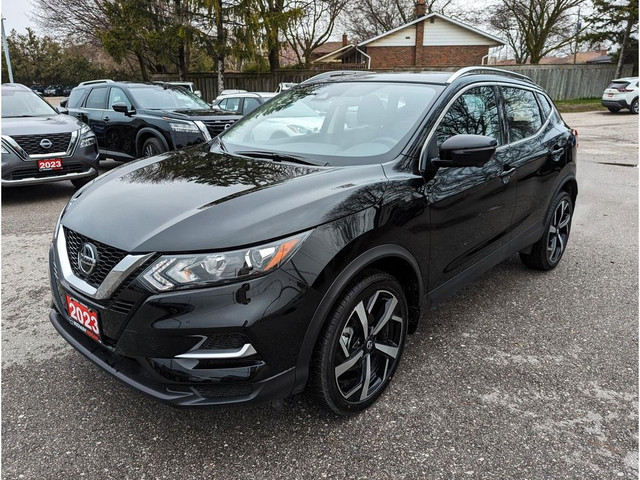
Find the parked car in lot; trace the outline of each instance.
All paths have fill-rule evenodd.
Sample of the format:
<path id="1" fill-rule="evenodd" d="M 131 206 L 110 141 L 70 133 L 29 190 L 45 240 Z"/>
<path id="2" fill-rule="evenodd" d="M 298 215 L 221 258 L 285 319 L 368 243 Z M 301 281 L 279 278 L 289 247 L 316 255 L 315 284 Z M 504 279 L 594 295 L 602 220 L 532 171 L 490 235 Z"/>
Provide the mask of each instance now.
<path id="1" fill-rule="evenodd" d="M 29 88 L 36 93 L 41 94 L 39 95 L 44 95 L 44 92 L 46 87 L 43 85 L 33 85 Z"/>
<path id="2" fill-rule="evenodd" d="M 275 93 L 265 92 L 245 92 L 220 96 L 213 102 L 212 107 L 217 110 L 222 110 L 242 115 L 246 115 L 276 95 Z"/>
<path id="3" fill-rule="evenodd" d="M 280 82 L 278 86 L 275 93 L 279 93 L 290 89 L 298 85 L 297 83 L 289 82 Z"/>
<path id="4" fill-rule="evenodd" d="M 62 95 L 66 97 L 68 97 L 69 96 L 71 92 L 74 87 L 72 86 L 66 86 L 62 88 L 64 89 L 63 90 Z"/>
<path id="5" fill-rule="evenodd" d="M 124 161 L 160 153 L 207 141 L 222 132 L 241 117 L 237 115 L 214 110 L 204 101 L 180 87 L 144 83 L 114 82 L 110 80 L 98 80 L 82 83 L 73 89 L 66 105 L 70 113 L 89 125 L 96 135 L 100 151 L 101 157 Z"/>
<path id="6" fill-rule="evenodd" d="M 61 85 L 51 85 L 45 88 L 44 91 L 44 95 L 47 96 L 63 96 L 64 91 L 64 87 Z"/>
<path id="7" fill-rule="evenodd" d="M 30 89 L 20 84 L 2 84 L 2 186 L 19 186 L 69 180 L 78 188 L 98 176 L 98 151 L 95 136 L 88 126 L 74 118 L 61 114 Z"/>
<path id="8" fill-rule="evenodd" d="M 454 73 L 357 73 L 309 81 L 267 102 L 211 142 L 135 162 L 107 173 L 73 197 L 61 214 L 50 251 L 50 278 L 54 305 L 49 318 L 58 332 L 87 358 L 128 385 L 162 401 L 178 405 L 246 404 L 277 400 L 307 388 L 326 407 L 345 416 L 362 410 L 378 400 L 399 366 L 408 333 L 414 332 L 425 310 L 518 251 L 524 264 L 540 271 L 556 268 L 567 246 L 577 194 L 576 169 L 577 133 L 565 124 L 547 94 L 525 76 L 489 68 L 469 67 Z M 254 132 L 264 125 L 277 128 L 272 118 L 307 109 L 323 114 L 320 128 L 292 137 L 255 139 Z"/>
<path id="9" fill-rule="evenodd" d="M 627 109 L 634 114 L 638 114 L 638 77 L 628 77 L 613 80 L 609 86 L 604 90 L 602 98 L 602 105 L 608 108 L 611 113 L 616 113 L 623 109 Z"/>

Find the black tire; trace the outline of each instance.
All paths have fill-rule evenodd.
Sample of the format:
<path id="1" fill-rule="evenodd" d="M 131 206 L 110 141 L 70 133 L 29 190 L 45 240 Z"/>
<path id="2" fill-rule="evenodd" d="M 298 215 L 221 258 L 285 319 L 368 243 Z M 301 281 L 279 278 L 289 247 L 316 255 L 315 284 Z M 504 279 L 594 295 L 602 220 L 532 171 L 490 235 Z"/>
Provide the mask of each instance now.
<path id="1" fill-rule="evenodd" d="M 81 188 L 96 178 L 97 178 L 98 175 L 94 175 L 94 176 L 77 179 L 71 180 L 71 181 L 73 185 L 76 189 L 80 189 Z"/>
<path id="2" fill-rule="evenodd" d="M 622 108 L 614 107 L 607 107 L 610 112 L 615 113 L 619 112 L 621 109 Z"/>
<path id="3" fill-rule="evenodd" d="M 634 114 L 638 114 L 639 105 L 638 104 L 638 98 L 637 98 L 633 100 L 633 101 L 630 108 L 630 113 Z"/>
<path id="4" fill-rule="evenodd" d="M 155 137 L 150 137 L 143 143 L 142 150 L 142 157 L 146 157 L 160 154 L 166 152 L 165 148 L 161 141 Z"/>
<path id="5" fill-rule="evenodd" d="M 570 232 L 573 209 L 573 203 L 570 195 L 566 192 L 562 191 L 553 200 L 547 213 L 545 224 L 545 232 L 540 240 L 537 241 L 532 247 L 531 252 L 527 254 L 520 252 L 520 257 L 523 263 L 531 268 L 544 271 L 553 269 L 558 265 L 566 248 L 568 241 Z"/>
<path id="6" fill-rule="evenodd" d="M 387 387 L 400 361 L 406 337 L 408 324 L 408 305 L 402 288 L 394 277 L 378 270 L 368 270 L 344 289 L 328 317 L 318 339 L 312 360 L 309 390 L 321 405 L 340 415 L 354 414 L 367 408 L 377 400 Z"/>

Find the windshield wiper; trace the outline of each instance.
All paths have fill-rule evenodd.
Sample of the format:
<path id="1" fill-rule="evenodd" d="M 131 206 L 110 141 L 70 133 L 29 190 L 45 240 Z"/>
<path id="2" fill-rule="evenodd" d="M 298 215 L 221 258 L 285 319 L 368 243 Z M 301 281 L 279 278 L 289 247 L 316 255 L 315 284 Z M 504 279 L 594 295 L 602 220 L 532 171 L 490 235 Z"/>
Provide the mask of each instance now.
<path id="1" fill-rule="evenodd" d="M 286 162 L 317 166 L 329 166 L 329 163 L 324 163 L 311 160 L 305 157 L 284 153 L 265 151 L 242 151 L 240 152 L 235 152 L 236 154 L 253 158 L 261 158 L 270 159 L 275 162 L 288 161 Z"/>

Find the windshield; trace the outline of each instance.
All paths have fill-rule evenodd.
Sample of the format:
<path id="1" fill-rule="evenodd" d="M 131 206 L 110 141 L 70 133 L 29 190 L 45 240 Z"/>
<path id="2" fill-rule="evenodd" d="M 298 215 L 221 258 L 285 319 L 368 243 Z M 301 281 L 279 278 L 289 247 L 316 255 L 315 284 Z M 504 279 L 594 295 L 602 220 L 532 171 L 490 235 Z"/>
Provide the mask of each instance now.
<path id="1" fill-rule="evenodd" d="M 24 90 L 8 89 L 2 88 L 2 118 L 23 117 L 35 117 L 56 115 L 57 113 L 50 105 L 31 90 Z"/>
<path id="2" fill-rule="evenodd" d="M 139 108 L 147 109 L 174 110 L 210 109 L 209 105 L 198 97 L 182 87 L 166 88 L 159 86 L 149 86 L 134 88 L 129 89 L 134 97 L 134 104 Z"/>
<path id="3" fill-rule="evenodd" d="M 442 87 L 424 84 L 363 82 L 350 81 L 339 83 L 322 83 L 299 86 L 280 95 L 253 112 L 221 136 L 226 149 L 233 152 L 263 151 L 308 158 L 325 164 L 344 165 L 381 162 L 400 152 L 427 109 L 441 91 Z"/>

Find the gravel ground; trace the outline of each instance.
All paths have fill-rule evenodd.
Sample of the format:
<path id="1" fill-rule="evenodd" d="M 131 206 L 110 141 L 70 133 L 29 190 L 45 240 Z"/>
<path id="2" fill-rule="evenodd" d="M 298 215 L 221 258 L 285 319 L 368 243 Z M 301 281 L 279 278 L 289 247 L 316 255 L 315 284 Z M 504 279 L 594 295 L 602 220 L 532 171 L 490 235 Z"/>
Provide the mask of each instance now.
<path id="1" fill-rule="evenodd" d="M 86 360 L 59 337 L 48 321 L 47 249 L 59 211 L 73 192 L 70 183 L 2 190 L 2 478 L 39 479 L 89 478 L 94 479 L 281 479 L 314 478 L 439 479 L 590 479 L 637 478 L 638 466 L 638 116 L 593 112 L 564 115 L 567 122 L 579 130 L 579 197 L 569 247 L 559 267 L 548 274 L 528 271 L 515 255 L 427 315 L 417 333 L 409 338 L 401 366 L 390 388 L 375 406 L 358 416 L 343 420 L 319 410 L 304 395 L 287 399 L 282 410 L 266 407 L 247 409 L 176 410 L 153 401 L 125 387 Z"/>

